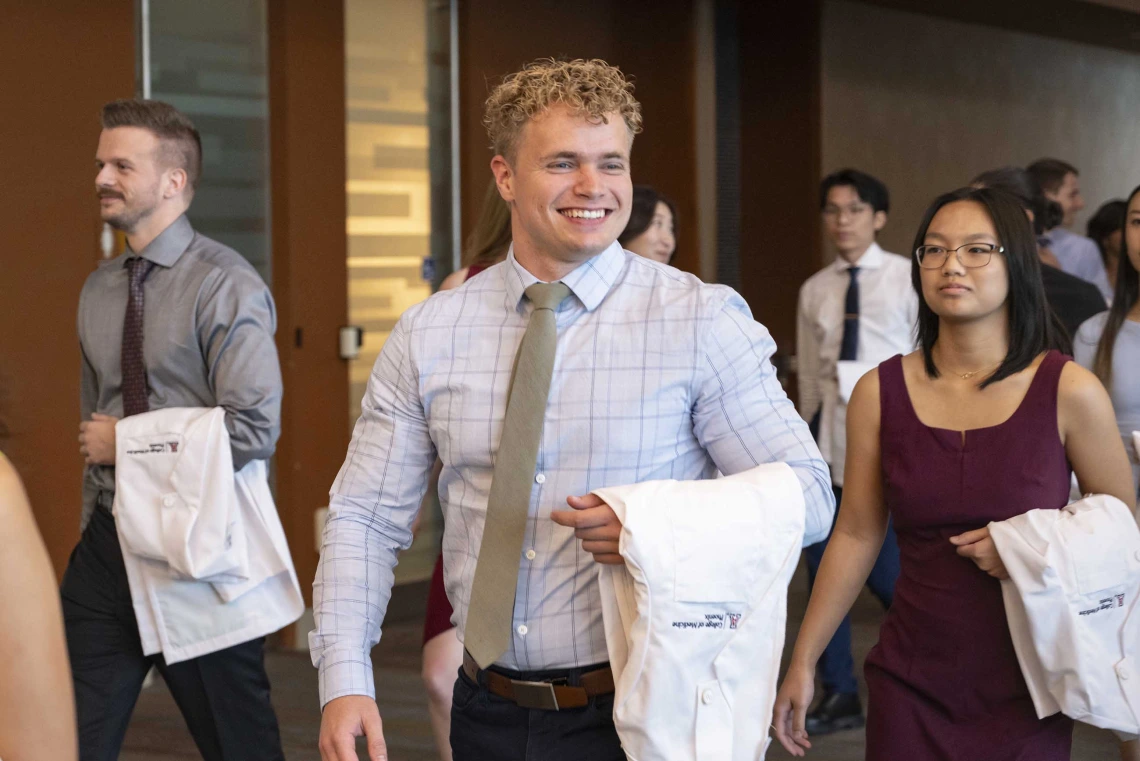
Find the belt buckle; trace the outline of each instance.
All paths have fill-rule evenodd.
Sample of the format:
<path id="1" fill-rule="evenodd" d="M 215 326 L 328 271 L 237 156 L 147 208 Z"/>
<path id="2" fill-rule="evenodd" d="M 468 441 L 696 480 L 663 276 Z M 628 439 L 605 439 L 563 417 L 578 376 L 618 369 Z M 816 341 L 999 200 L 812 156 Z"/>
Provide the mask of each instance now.
<path id="1" fill-rule="evenodd" d="M 559 711 L 559 707 L 553 682 L 520 681 L 511 679 L 514 698 L 517 705 L 524 708 Z"/>

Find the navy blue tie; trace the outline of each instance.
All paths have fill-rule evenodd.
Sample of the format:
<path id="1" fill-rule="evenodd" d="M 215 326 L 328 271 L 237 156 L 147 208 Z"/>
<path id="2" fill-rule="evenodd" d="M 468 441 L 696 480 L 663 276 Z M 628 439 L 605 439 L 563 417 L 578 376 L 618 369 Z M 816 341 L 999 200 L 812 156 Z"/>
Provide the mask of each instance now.
<path id="1" fill-rule="evenodd" d="M 857 359 L 859 319 L 859 289 L 857 277 L 859 268 L 853 266 L 848 269 L 850 280 L 846 294 L 845 305 L 844 325 L 839 360 L 844 361 L 852 361 Z"/>

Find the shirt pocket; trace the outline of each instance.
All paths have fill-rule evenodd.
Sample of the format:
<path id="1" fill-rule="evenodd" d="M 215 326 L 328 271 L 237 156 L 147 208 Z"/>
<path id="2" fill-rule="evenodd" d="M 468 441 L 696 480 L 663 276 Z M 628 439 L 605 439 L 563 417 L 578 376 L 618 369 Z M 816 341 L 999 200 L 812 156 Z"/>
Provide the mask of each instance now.
<path id="1" fill-rule="evenodd" d="M 753 598 L 758 568 L 758 555 L 762 550 L 761 538 L 756 535 L 756 523 L 734 515 L 732 509 L 719 516 L 716 506 L 695 504 L 669 506 L 669 517 L 672 525 L 675 562 L 674 600 L 681 602 L 710 603 L 747 603 Z"/>

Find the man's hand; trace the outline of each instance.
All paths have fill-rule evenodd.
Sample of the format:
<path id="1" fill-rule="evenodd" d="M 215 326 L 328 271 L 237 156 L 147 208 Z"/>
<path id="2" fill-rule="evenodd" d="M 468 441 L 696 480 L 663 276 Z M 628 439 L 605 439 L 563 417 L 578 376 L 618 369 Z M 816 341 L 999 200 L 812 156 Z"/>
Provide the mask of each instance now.
<path id="1" fill-rule="evenodd" d="M 382 722 L 376 702 L 370 697 L 359 695 L 350 695 L 334 699 L 326 704 L 322 717 L 319 744 L 322 761 L 358 761 L 354 738 L 366 736 L 370 761 L 387 761 L 387 751 L 382 729 Z"/>
<path id="2" fill-rule="evenodd" d="M 91 421 L 81 422 L 79 426 L 79 450 L 87 465 L 114 465 L 116 457 L 116 448 L 115 425 L 119 419 L 111 416 L 93 413 Z"/>
<path id="3" fill-rule="evenodd" d="M 1006 580 L 1010 577 L 997 551 L 987 526 L 979 529 L 967 532 L 950 538 L 951 543 L 957 547 L 957 555 L 971 559 L 983 571 L 991 576 L 1000 580 Z"/>
<path id="4" fill-rule="evenodd" d="M 553 521 L 560 525 L 575 529 L 575 536 L 582 541 L 582 546 L 584 550 L 593 554 L 596 562 L 604 564 L 620 565 L 625 561 L 619 553 L 619 541 L 622 525 L 611 507 L 595 495 L 590 494 L 583 496 L 571 496 L 566 499 L 572 510 L 553 511 L 551 515 Z"/>

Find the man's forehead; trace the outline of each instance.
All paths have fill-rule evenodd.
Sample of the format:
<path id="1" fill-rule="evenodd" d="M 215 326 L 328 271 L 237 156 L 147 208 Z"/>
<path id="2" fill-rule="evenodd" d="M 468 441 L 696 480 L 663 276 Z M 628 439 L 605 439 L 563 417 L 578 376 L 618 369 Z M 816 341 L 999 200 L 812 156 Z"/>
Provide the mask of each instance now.
<path id="1" fill-rule="evenodd" d="M 152 132 L 144 128 L 131 126 L 122 126 L 104 129 L 100 134 L 99 143 L 99 150 L 110 149 L 119 152 L 139 153 L 152 151 L 158 147 L 160 141 Z"/>

